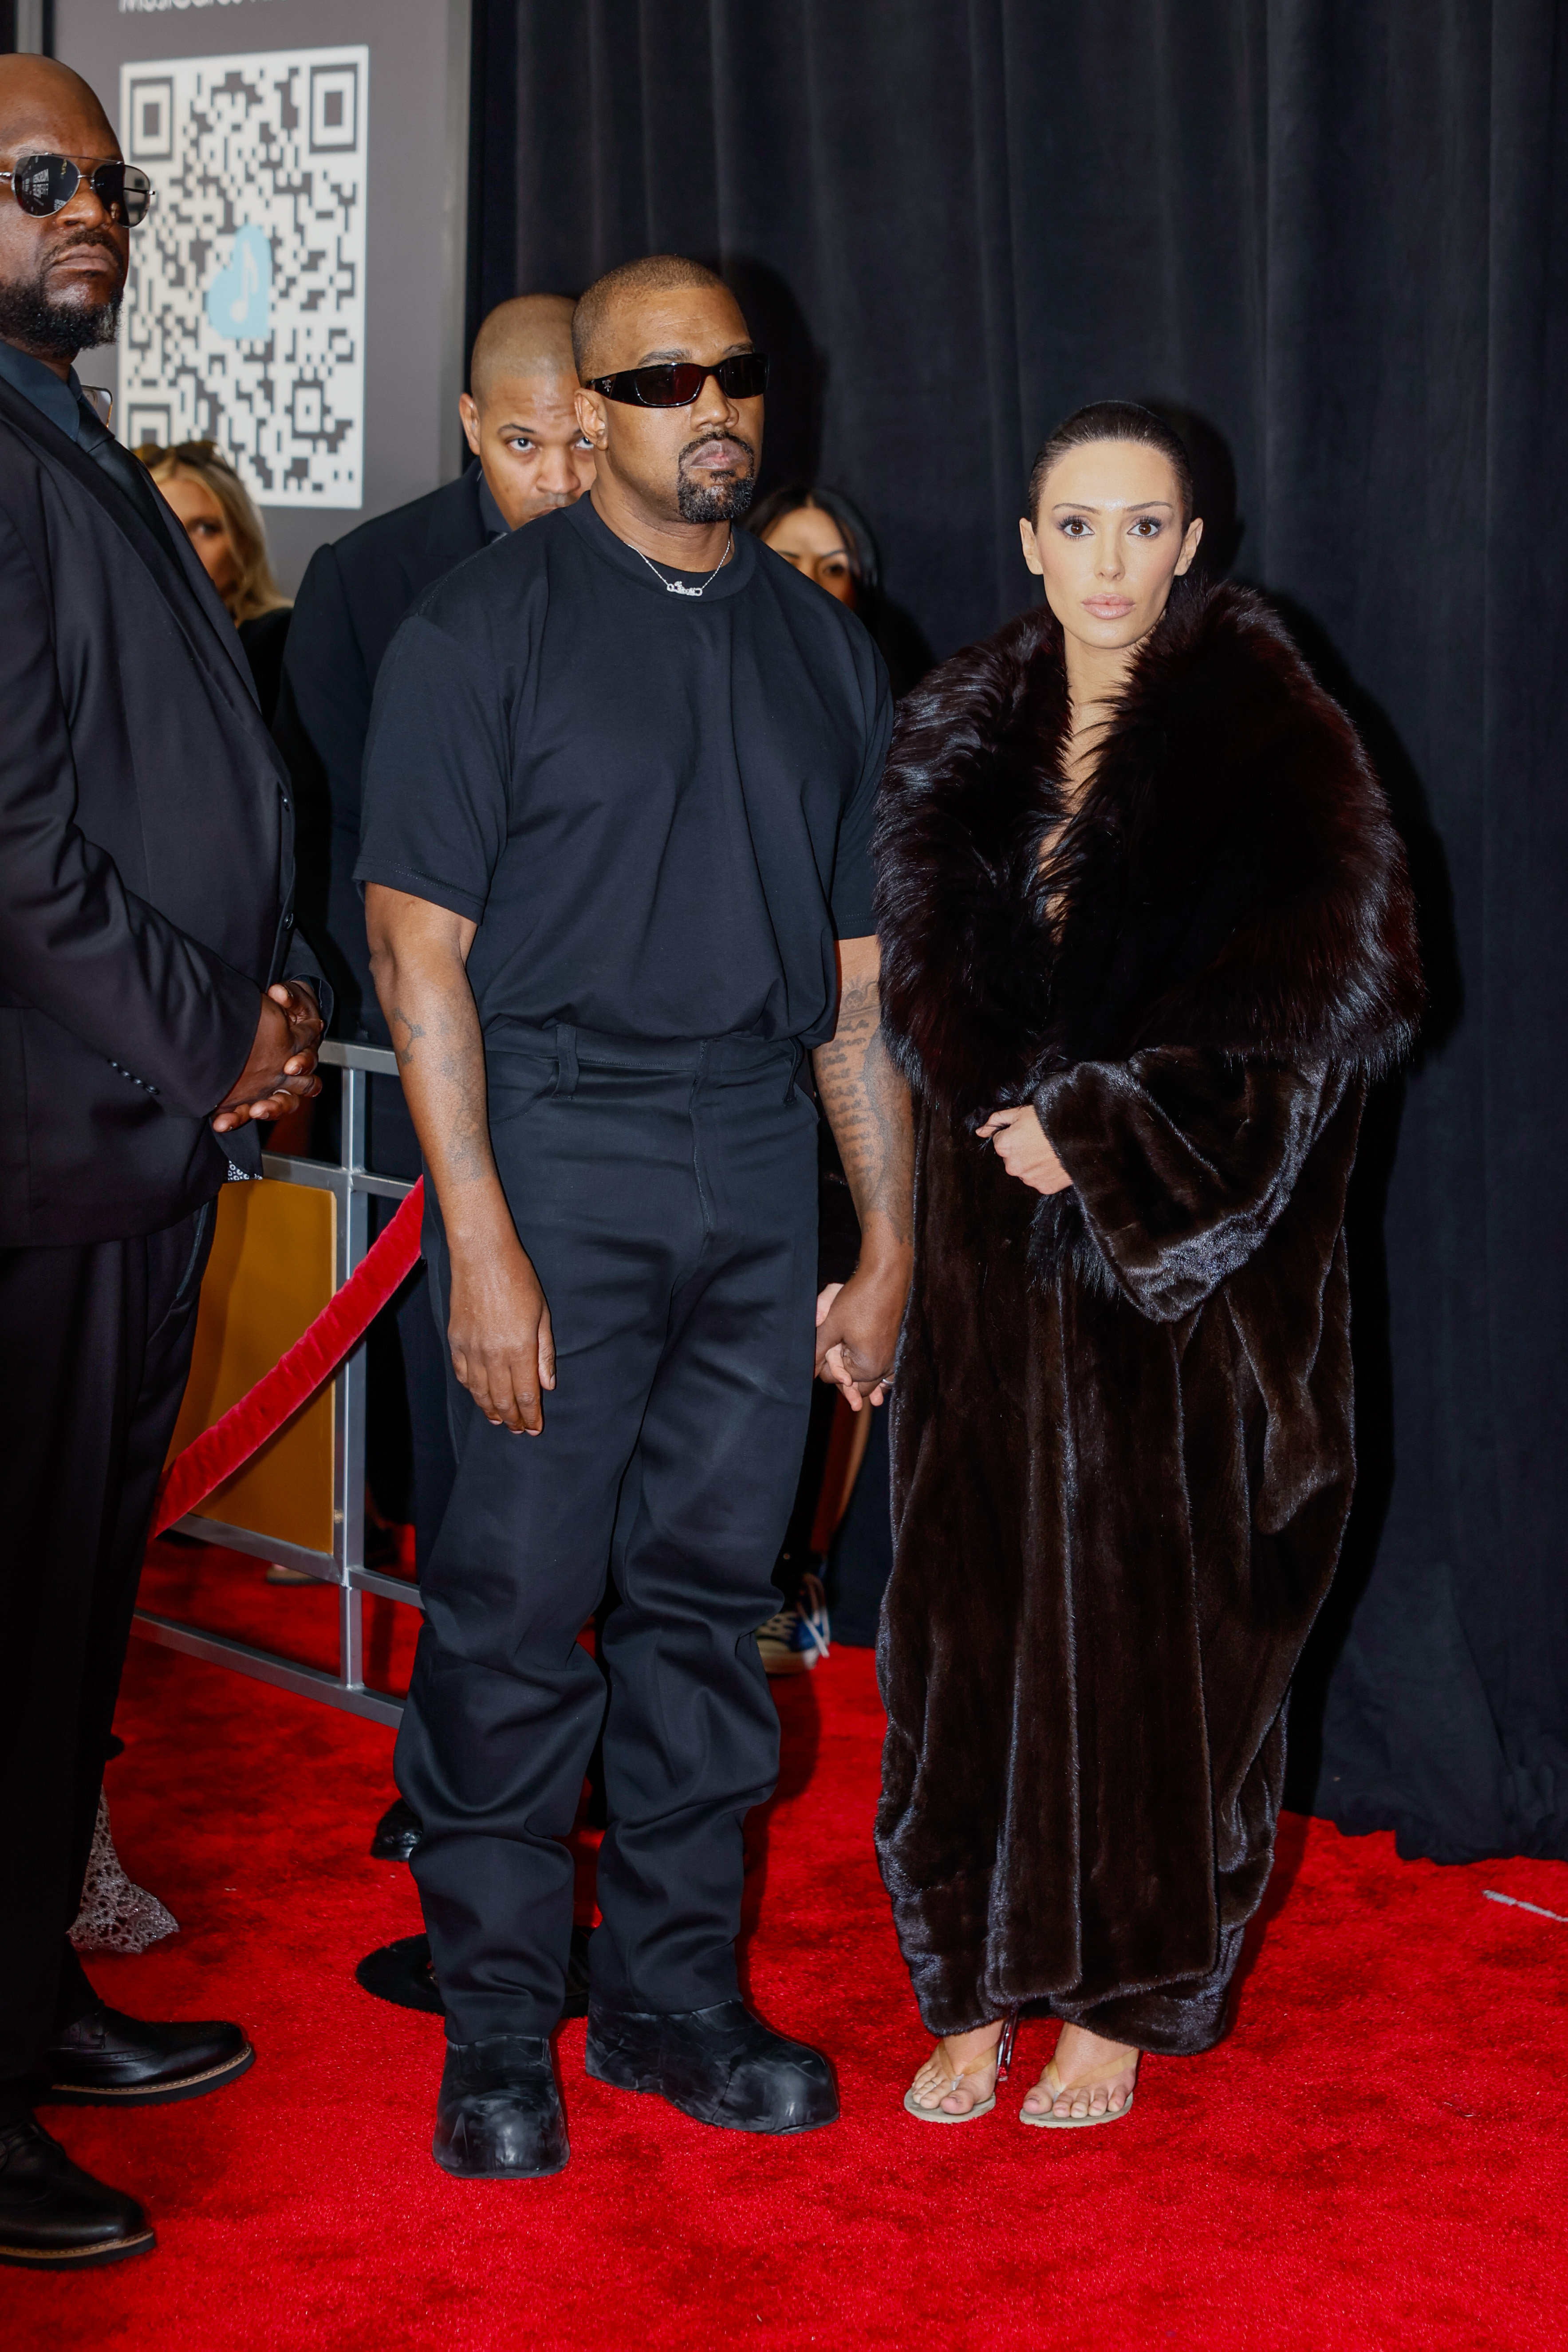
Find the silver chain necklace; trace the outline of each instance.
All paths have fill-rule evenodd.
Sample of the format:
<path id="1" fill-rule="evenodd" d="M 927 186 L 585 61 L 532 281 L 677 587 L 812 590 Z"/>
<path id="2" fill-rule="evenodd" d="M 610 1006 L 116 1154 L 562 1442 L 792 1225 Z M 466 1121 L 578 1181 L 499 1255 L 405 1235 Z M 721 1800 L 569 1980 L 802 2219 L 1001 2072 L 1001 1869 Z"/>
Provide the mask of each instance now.
<path id="1" fill-rule="evenodd" d="M 692 598 L 700 598 L 707 587 L 729 561 L 733 550 L 733 528 L 731 523 L 724 554 L 705 581 L 696 586 L 689 585 L 678 579 L 670 579 L 639 550 L 633 549 L 668 593 Z"/>

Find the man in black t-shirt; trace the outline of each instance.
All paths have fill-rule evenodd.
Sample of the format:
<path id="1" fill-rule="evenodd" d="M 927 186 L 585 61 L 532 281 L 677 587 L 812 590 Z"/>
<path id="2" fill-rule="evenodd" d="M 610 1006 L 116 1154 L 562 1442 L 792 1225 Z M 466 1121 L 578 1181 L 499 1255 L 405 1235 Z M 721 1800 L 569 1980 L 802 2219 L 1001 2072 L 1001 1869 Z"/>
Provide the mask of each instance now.
<path id="1" fill-rule="evenodd" d="M 698 265 L 664 256 L 616 270 L 584 295 L 574 321 L 581 420 L 598 459 L 593 496 L 470 559 L 414 608 L 383 666 L 367 753 L 362 857 L 372 961 L 428 1173 L 426 1252 L 449 1351 L 458 1480 L 422 1588 L 426 1617 L 395 1762 L 399 1787 L 426 1825 L 415 1864 L 448 2024 L 434 2154 L 467 2177 L 550 2173 L 568 2156 L 548 2041 L 562 2011 L 574 1887 L 567 1836 L 602 1716 L 609 1823 L 600 1850 L 587 2071 L 727 2128 L 786 2133 L 833 2121 L 837 2104 L 821 2055 L 769 2031 L 738 1997 L 743 1818 L 775 1785 L 779 1728 L 753 1637 L 778 1602 L 769 1578 L 789 1515 L 815 1365 L 859 1407 L 882 1400 L 907 1288 L 910 1253 L 910 1104 L 880 1040 L 868 844 L 891 714 L 882 663 L 857 619 L 734 525 L 751 498 L 766 373 L 731 294 Z M 857 1273 L 814 1314 L 816 1113 L 795 1082 L 809 1049 L 865 1235 Z M 576 1637 L 612 1574 L 619 1600 L 602 1633 L 609 1695 Z"/>

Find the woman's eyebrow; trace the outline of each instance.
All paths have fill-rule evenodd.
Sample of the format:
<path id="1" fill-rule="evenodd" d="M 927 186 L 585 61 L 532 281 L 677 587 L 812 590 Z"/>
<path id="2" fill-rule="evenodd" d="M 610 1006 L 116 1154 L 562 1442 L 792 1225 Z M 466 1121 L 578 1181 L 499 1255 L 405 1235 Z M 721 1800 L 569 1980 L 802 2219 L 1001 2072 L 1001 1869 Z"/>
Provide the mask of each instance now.
<path id="1" fill-rule="evenodd" d="M 1108 503 L 1109 510 L 1132 512 L 1159 509 L 1167 512 L 1175 511 L 1172 502 L 1162 500 L 1123 502 L 1112 501 Z M 1061 501 L 1053 505 L 1052 513 L 1077 512 L 1100 512 L 1107 510 L 1107 507 L 1096 502 L 1085 501 Z"/>

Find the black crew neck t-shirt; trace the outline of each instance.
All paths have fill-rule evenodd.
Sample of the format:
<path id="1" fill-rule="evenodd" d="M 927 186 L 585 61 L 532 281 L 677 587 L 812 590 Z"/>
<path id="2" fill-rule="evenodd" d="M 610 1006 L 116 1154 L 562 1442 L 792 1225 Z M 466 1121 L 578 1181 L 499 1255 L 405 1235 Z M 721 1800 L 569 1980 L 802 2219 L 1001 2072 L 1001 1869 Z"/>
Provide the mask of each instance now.
<path id="1" fill-rule="evenodd" d="M 456 911 L 479 925 L 467 967 L 483 1023 L 562 1024 L 651 1040 L 744 1035 L 818 1043 L 831 1034 L 836 1004 L 835 940 L 873 931 L 869 839 L 892 714 L 882 661 L 858 619 L 742 530 L 700 598 L 677 593 L 605 525 L 586 497 L 474 555 L 429 592 L 400 626 L 380 670 L 366 751 L 359 881 L 381 883 Z"/>

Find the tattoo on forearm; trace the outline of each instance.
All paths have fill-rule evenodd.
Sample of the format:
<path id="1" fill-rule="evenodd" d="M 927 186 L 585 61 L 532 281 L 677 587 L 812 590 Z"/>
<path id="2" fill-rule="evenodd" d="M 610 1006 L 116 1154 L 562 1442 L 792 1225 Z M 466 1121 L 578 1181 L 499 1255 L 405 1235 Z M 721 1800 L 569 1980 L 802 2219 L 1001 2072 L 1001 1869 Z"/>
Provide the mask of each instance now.
<path id="1" fill-rule="evenodd" d="M 446 1183 L 467 1183 L 493 1178 L 494 1167 L 488 1129 L 488 1103 L 482 1037 L 472 994 L 465 975 L 456 986 L 435 984 L 429 972 L 414 973 L 419 1020 L 398 1001 L 388 1007 L 388 1017 L 414 1121 L 427 1159 Z M 417 1041 L 425 1041 L 425 1051 L 416 1054 Z"/>
<path id="2" fill-rule="evenodd" d="M 830 1121 L 863 1230 L 873 1215 L 885 1219 L 898 1241 L 908 1244 L 911 1236 L 910 1197 L 912 1156 L 911 1118 L 908 1090 L 892 1060 L 881 1034 L 878 990 L 874 979 L 846 984 L 834 1039 L 816 1051 L 814 1061 L 821 1097 Z"/>
<path id="3" fill-rule="evenodd" d="M 426 1034 L 425 1026 L 413 1021 L 399 1005 L 392 1009 L 391 1024 L 394 1032 L 395 1046 L 399 1063 L 406 1068 L 414 1060 L 414 1043 Z M 397 1042 L 396 1033 L 400 1026 L 406 1034 L 406 1045 Z"/>

